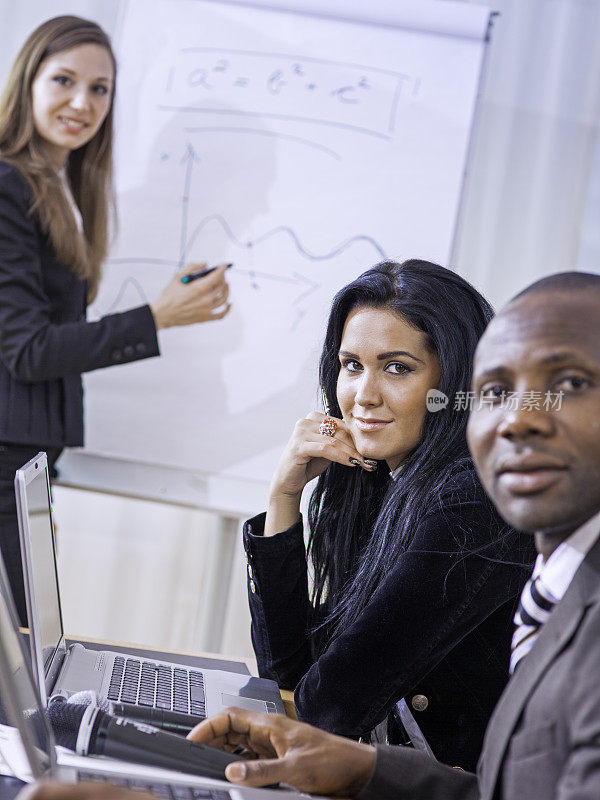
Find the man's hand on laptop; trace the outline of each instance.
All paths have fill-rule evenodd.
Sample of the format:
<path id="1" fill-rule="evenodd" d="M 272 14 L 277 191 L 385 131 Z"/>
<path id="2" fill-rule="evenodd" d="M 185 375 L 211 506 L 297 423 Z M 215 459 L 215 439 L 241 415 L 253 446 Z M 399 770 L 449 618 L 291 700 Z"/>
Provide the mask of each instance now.
<path id="1" fill-rule="evenodd" d="M 189 739 L 231 752 L 241 747 L 249 760 L 228 764 L 225 775 L 232 782 L 248 786 L 261 786 L 282 782 L 301 790 L 319 794 L 337 794 L 352 795 L 360 791 L 368 781 L 374 769 L 375 751 L 372 747 L 325 732 L 312 726 L 289 719 L 281 715 L 270 715 L 235 708 L 231 708 L 203 721 L 190 732 Z"/>
<path id="2" fill-rule="evenodd" d="M 51 781 L 43 781 L 38 783 L 30 784 L 19 792 L 15 800 L 157 800 L 154 796 L 144 792 L 123 788 L 107 783 L 83 782 L 75 784 L 68 784 Z"/>

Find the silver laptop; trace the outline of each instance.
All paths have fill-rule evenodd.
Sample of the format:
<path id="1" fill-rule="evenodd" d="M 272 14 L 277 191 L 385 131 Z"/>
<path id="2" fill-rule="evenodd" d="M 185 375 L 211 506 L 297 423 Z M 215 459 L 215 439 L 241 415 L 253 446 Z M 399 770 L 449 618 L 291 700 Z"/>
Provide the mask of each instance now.
<path id="1" fill-rule="evenodd" d="M 233 706 L 270 713 L 285 713 L 277 683 L 273 681 L 227 671 L 191 668 L 187 665 L 155 660 L 130 653 L 86 648 L 81 642 L 66 645 L 63 626 L 52 517 L 50 489 L 46 453 L 40 453 L 15 473 L 15 486 L 31 643 L 33 674 L 37 681 L 42 700 L 46 705 L 50 696 L 59 694 L 67 698 L 81 691 L 94 690 L 99 698 L 204 717 Z"/>
<path id="2" fill-rule="evenodd" d="M 0 555 L 0 721 L 18 729 L 29 768 L 28 775 L 17 775 L 23 779 L 51 779 L 72 783 L 84 780 L 100 781 L 147 791 L 164 800 L 298 800 L 310 796 L 290 791 L 236 787 L 224 781 L 193 776 L 167 770 L 94 756 L 84 757 L 55 746 L 54 736 L 43 709 L 40 696 L 34 683 L 29 661 L 18 632 L 16 612 Z"/>

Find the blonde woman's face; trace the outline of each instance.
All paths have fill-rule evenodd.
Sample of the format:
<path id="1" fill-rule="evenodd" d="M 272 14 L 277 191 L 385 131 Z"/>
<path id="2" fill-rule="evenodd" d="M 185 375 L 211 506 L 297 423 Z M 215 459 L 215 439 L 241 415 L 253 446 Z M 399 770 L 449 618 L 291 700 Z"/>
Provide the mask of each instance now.
<path id="1" fill-rule="evenodd" d="M 99 44 L 83 44 L 53 55 L 41 63 L 32 84 L 32 106 L 35 129 L 40 137 L 47 155 L 55 166 L 62 167 L 71 151 L 83 146 L 93 138 L 101 126 L 111 107 L 114 79 L 113 65 L 109 52 Z"/>

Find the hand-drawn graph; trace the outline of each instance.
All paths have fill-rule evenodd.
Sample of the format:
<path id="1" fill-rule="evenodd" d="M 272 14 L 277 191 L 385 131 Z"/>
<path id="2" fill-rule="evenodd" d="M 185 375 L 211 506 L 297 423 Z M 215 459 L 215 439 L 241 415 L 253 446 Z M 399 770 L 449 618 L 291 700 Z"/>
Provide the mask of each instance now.
<path id="1" fill-rule="evenodd" d="M 195 166 L 200 160 L 192 143 L 187 142 L 180 164 L 183 168 L 181 201 L 180 205 L 181 213 L 178 257 L 171 259 L 159 259 L 143 256 L 115 256 L 108 261 L 114 267 L 122 267 L 125 272 L 128 266 L 158 265 L 178 271 L 188 262 L 190 251 L 205 230 L 212 226 L 218 227 L 228 242 L 234 246 L 235 280 L 245 276 L 253 290 L 260 291 L 265 281 L 284 283 L 296 286 L 298 291 L 292 302 L 293 313 L 290 318 L 290 329 L 294 330 L 306 313 L 303 305 L 320 286 L 310 275 L 293 270 L 287 274 L 242 266 L 254 258 L 261 245 L 271 239 L 284 238 L 301 258 L 308 262 L 326 262 L 341 256 L 356 243 L 365 243 L 373 250 L 373 261 L 386 259 L 386 254 L 382 246 L 371 236 L 360 234 L 352 236 L 323 252 L 312 252 L 299 238 L 291 226 L 279 225 L 251 239 L 241 239 L 231 228 L 223 214 L 212 214 L 201 219 L 190 229 L 190 198 L 193 190 Z M 130 305 L 133 298 L 144 305 L 149 300 L 139 279 L 129 275 L 123 281 L 114 298 L 108 305 L 95 304 L 91 312 L 100 315 L 108 314 Z M 162 160 L 166 159 L 168 154 L 162 153 Z"/>

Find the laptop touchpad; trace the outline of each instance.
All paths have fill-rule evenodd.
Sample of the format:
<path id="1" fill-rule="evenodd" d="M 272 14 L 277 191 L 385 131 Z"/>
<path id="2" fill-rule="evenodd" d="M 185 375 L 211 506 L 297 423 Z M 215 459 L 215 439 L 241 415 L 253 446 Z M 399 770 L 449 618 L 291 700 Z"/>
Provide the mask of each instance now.
<path id="1" fill-rule="evenodd" d="M 266 708 L 264 701 L 249 698 L 237 695 L 232 695 L 221 691 L 221 701 L 224 707 L 234 706 L 245 709 L 264 712 Z"/>

